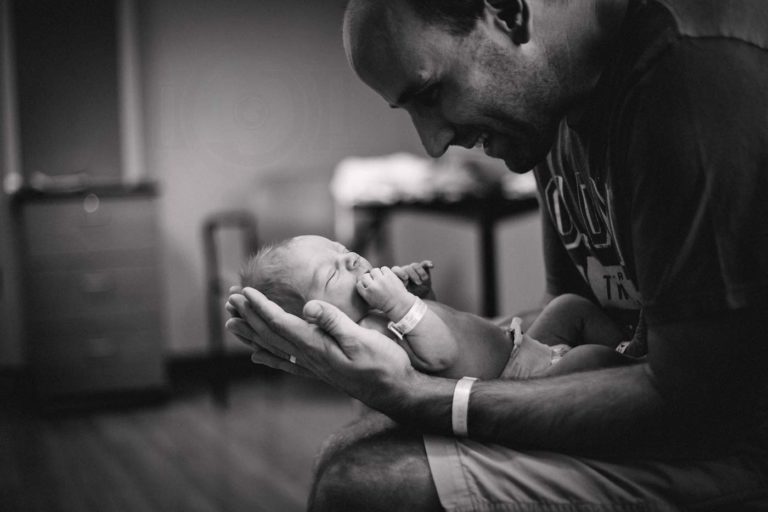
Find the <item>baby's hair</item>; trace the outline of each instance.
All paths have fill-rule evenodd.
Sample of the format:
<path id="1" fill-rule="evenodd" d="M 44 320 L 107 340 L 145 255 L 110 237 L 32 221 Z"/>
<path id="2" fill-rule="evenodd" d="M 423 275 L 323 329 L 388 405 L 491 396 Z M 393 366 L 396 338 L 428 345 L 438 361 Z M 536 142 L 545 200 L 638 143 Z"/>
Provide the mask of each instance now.
<path id="1" fill-rule="evenodd" d="M 296 289 L 288 268 L 285 267 L 283 256 L 288 249 L 292 239 L 288 239 L 273 244 L 269 244 L 260 248 L 255 255 L 251 256 L 240 273 L 241 286 L 255 288 L 286 311 L 300 317 L 307 299 Z"/>

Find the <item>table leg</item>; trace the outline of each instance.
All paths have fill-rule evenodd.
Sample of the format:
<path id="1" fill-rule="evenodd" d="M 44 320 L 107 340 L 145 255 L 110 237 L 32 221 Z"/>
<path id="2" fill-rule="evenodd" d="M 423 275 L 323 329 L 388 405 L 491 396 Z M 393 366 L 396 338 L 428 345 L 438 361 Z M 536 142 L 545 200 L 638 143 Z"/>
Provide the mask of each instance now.
<path id="1" fill-rule="evenodd" d="M 481 270 L 481 293 L 482 297 L 481 308 L 481 314 L 486 317 L 493 317 L 497 315 L 497 288 L 495 239 L 494 235 L 495 223 L 487 219 L 480 219 L 480 248 Z"/>

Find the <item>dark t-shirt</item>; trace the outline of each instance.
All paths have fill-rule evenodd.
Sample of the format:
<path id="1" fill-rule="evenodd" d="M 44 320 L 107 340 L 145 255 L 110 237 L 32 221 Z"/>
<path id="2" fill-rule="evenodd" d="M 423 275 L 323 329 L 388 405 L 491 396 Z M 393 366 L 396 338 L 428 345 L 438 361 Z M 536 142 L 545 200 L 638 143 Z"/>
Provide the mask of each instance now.
<path id="1" fill-rule="evenodd" d="M 545 222 L 545 248 L 550 292 L 575 291 L 586 282 L 597 300 L 609 309 L 631 313 L 642 307 L 649 325 L 676 319 L 694 319 L 736 309 L 768 307 L 768 3 L 764 0 L 652 0 L 633 2 L 613 54 L 584 115 L 576 122 L 562 121 L 554 147 L 545 161 L 535 170 L 544 207 L 551 222 Z M 583 280 L 576 279 L 563 262 L 569 257 Z"/>

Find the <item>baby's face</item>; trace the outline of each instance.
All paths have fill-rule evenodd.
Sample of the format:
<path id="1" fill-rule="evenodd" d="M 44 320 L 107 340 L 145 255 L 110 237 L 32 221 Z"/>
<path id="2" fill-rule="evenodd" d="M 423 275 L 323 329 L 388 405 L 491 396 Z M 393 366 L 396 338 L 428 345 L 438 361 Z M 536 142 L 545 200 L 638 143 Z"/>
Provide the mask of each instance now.
<path id="1" fill-rule="evenodd" d="M 372 266 L 366 259 L 348 250 L 340 243 L 318 236 L 307 235 L 294 238 L 290 244 L 286 263 L 292 267 L 293 278 L 298 288 L 304 292 L 308 300 L 317 299 L 326 301 L 338 307 L 356 322 L 363 318 L 371 307 L 356 292 L 356 284 L 359 277 L 371 270 Z"/>

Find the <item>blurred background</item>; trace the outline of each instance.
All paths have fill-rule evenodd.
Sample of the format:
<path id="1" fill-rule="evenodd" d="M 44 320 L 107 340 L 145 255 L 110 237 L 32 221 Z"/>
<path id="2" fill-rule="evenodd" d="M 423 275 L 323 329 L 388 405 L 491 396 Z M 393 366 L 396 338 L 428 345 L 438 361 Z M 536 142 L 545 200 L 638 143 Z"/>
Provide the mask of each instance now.
<path id="1" fill-rule="evenodd" d="M 406 113 L 393 110 L 352 74 L 340 43 L 344 0 L 0 0 L 0 386 L 0 510 L 211 510 L 303 510 L 309 488 L 312 461 L 324 438 L 357 415 L 358 405 L 330 388 L 251 366 L 247 351 L 222 330 L 226 293 L 246 255 L 261 244 L 308 232 L 337 238 L 382 265 L 433 259 L 436 297 L 454 307 L 490 317 L 535 309 L 543 293 L 539 222 L 529 177 L 517 178 L 473 150 L 452 151 L 438 162 L 427 159 Z"/>

